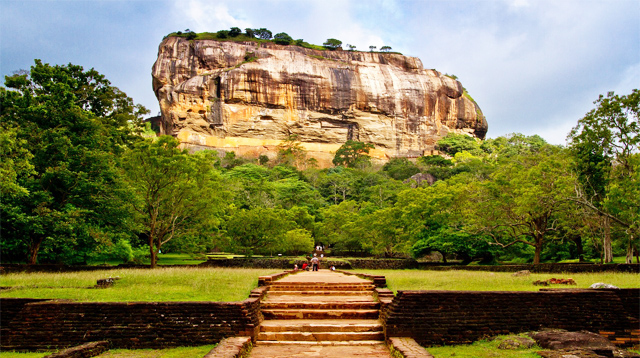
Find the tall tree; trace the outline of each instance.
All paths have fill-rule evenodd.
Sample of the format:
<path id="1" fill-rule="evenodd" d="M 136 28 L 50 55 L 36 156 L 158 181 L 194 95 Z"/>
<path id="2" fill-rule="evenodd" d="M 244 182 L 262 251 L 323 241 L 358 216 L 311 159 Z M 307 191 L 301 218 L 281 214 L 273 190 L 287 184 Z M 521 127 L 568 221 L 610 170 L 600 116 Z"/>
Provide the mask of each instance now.
<path id="1" fill-rule="evenodd" d="M 86 71 L 79 65 L 52 66 L 36 60 L 30 71 L 5 77 L 5 87 L 0 88 L 0 124 L 9 143 L 3 150 L 13 162 L 6 167 L 13 167 L 15 190 L 8 194 L 4 189 L 9 186 L 3 185 L 3 199 L 0 204 L 3 233 L 2 248 L 4 257 L 9 255 L 19 256 L 34 265 L 43 246 L 48 248 L 48 260 L 82 260 L 81 255 L 116 233 L 128 230 L 127 213 L 123 212 L 120 193 L 124 190 L 116 166 L 120 153 L 137 140 L 142 115 L 148 112 L 115 87 L 103 76 L 93 69 Z"/>
<path id="2" fill-rule="evenodd" d="M 634 164 L 635 157 L 640 149 L 640 91 L 636 88 L 628 95 L 619 96 L 611 92 L 595 101 L 596 107 L 585 115 L 572 130 L 568 138 L 577 162 L 577 170 L 582 185 L 576 189 L 576 201 L 601 215 L 605 233 L 603 237 L 604 262 L 611 262 L 613 258 L 611 246 L 610 226 L 612 222 L 628 230 L 630 243 L 639 236 L 633 220 L 635 207 L 627 204 L 624 196 L 610 195 L 611 188 L 619 188 L 619 184 L 633 182 L 637 170 Z M 632 250 L 633 245 L 628 245 L 628 250 Z"/>
<path id="3" fill-rule="evenodd" d="M 197 232 L 213 231 L 218 227 L 225 207 L 223 203 L 227 196 L 222 183 L 222 178 L 213 166 L 214 160 L 207 151 L 192 155 L 178 148 L 179 142 L 171 136 L 163 136 L 154 141 L 144 141 L 137 144 L 135 148 L 125 154 L 123 165 L 128 182 L 137 194 L 131 201 L 131 205 L 136 214 L 135 219 L 140 231 L 147 240 L 151 258 L 151 267 L 157 267 L 157 256 L 163 245 L 171 240 Z"/>
<path id="4" fill-rule="evenodd" d="M 557 215 L 570 208 L 567 198 L 574 188 L 575 180 L 569 169 L 570 164 L 560 148 L 547 145 L 538 152 L 522 155 L 497 167 L 490 180 L 485 183 L 478 197 L 477 223 L 482 232 L 492 235 L 495 244 L 506 248 L 518 242 L 535 247 L 535 251 L 533 263 L 540 263 L 540 255 L 549 233 L 557 230 Z"/>
<path id="5" fill-rule="evenodd" d="M 368 166 L 370 163 L 370 156 L 368 155 L 371 149 L 374 149 L 374 145 L 370 143 L 366 143 L 352 140 L 347 140 L 336 152 L 332 163 L 336 166 L 344 166 L 352 168 Z"/>

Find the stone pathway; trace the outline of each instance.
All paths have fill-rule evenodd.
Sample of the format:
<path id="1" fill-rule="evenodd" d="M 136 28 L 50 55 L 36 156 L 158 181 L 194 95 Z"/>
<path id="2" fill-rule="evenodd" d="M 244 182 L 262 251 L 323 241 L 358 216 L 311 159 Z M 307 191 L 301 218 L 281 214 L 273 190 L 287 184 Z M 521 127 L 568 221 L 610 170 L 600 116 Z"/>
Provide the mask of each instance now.
<path id="1" fill-rule="evenodd" d="M 310 271 L 290 275 L 272 283 L 262 303 L 262 312 L 265 319 L 261 325 L 256 344 L 249 357 L 253 358 L 308 357 L 339 358 L 364 357 L 381 358 L 391 358 L 389 350 L 384 342 L 383 328 L 379 319 L 379 304 L 373 294 L 375 288 L 371 281 L 326 270 L 321 270 L 316 272 Z"/>

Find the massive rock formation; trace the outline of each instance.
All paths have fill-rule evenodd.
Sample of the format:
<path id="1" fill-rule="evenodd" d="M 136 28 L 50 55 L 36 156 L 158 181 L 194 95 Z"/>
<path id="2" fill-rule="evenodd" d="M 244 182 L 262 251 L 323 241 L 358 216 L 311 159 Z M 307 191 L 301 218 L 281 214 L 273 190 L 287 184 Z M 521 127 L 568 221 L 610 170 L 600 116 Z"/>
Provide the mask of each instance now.
<path id="1" fill-rule="evenodd" d="M 294 46 L 282 46 L 271 43 L 237 42 L 222 42 L 211 40 L 189 40 L 179 37 L 167 37 L 160 43 L 158 57 L 153 67 L 153 87 L 161 108 L 163 133 L 175 135 L 187 146 L 198 147 L 202 146 L 256 156 L 260 154 L 275 156 L 275 148 L 283 140 L 295 133 L 310 157 L 315 157 L 322 167 L 330 165 L 333 154 L 346 140 L 353 139 L 374 144 L 376 149 L 371 153 L 374 158 L 384 160 L 394 157 L 415 157 L 430 153 L 438 139 L 450 132 L 467 133 L 483 139 L 487 130 L 487 123 L 477 104 L 466 95 L 460 82 L 433 70 L 425 70 L 418 58 L 389 53 L 337 51 L 320 51 Z"/>

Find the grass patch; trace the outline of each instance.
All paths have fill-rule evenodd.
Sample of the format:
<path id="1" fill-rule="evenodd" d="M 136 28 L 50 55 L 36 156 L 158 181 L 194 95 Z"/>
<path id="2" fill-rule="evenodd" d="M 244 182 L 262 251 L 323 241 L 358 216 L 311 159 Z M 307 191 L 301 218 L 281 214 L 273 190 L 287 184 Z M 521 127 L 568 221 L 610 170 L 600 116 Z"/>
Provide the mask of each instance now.
<path id="1" fill-rule="evenodd" d="M 6 351 L 2 351 L 0 355 L 3 358 L 41 358 L 51 354 L 52 352 L 28 352 Z"/>
<path id="2" fill-rule="evenodd" d="M 476 342 L 470 345 L 443 346 L 439 347 L 427 347 L 427 350 L 436 358 L 446 357 L 469 358 L 492 358 L 496 357 L 507 358 L 539 358 L 540 356 L 535 352 L 543 349 L 536 345 L 530 348 L 523 348 L 512 350 L 507 350 L 499 349 L 498 346 L 503 339 L 509 336 L 500 336 L 493 340 L 489 341 L 485 340 Z"/>
<path id="3" fill-rule="evenodd" d="M 0 286 L 14 287 L 0 292 L 1 297 L 67 299 L 86 302 L 179 301 L 222 301 L 227 302 L 244 300 L 257 285 L 259 276 L 280 272 L 280 270 L 272 269 L 210 268 L 181 268 L 136 269 L 125 269 L 60 273 L 15 273 L 0 276 Z M 96 284 L 97 279 L 120 276 L 113 287 L 102 289 L 88 289 Z"/>
<path id="4" fill-rule="evenodd" d="M 609 283 L 621 288 L 640 288 L 640 275 L 632 273 L 535 273 L 528 276 L 514 277 L 512 273 L 476 271 L 461 271 L 456 270 L 444 271 L 414 270 L 354 270 L 360 272 L 386 276 L 388 287 L 395 292 L 399 290 L 459 290 L 482 291 L 537 291 L 542 287 L 531 284 L 537 280 L 547 280 L 551 278 L 573 278 L 576 282 L 577 286 L 554 285 L 548 287 L 557 288 L 587 288 L 594 283 L 599 282 Z"/>
<path id="5" fill-rule="evenodd" d="M 201 263 L 206 261 L 206 257 L 204 255 L 200 255 L 200 257 L 188 254 L 176 253 L 169 253 L 165 254 L 158 254 L 158 265 L 197 265 Z M 88 264 L 91 265 L 107 265 L 116 266 L 124 263 L 120 260 L 102 260 L 98 261 L 89 261 Z M 143 264 L 150 265 L 150 258 L 149 257 L 142 259 L 140 263 Z"/>
<path id="6" fill-rule="evenodd" d="M 138 349 L 136 350 L 120 349 L 111 350 L 95 357 L 101 358 L 200 358 L 207 354 L 211 350 L 216 346 L 214 345 L 207 345 L 209 346 L 187 347 L 180 347 L 164 349 Z"/>

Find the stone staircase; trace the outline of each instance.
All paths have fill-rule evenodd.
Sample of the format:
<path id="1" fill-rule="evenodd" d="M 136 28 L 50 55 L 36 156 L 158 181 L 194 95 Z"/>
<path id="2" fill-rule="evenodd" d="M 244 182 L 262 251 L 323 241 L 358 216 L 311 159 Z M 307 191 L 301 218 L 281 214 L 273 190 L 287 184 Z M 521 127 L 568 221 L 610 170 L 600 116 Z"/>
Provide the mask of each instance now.
<path id="1" fill-rule="evenodd" d="M 257 345 L 282 344 L 356 345 L 364 345 L 381 344 L 384 340 L 383 324 L 378 320 L 380 304 L 374 297 L 374 285 L 369 281 L 332 272 L 302 272 L 272 283 L 261 305 L 261 310 L 265 319 L 261 324 L 257 338 Z"/>

